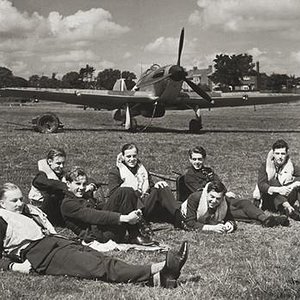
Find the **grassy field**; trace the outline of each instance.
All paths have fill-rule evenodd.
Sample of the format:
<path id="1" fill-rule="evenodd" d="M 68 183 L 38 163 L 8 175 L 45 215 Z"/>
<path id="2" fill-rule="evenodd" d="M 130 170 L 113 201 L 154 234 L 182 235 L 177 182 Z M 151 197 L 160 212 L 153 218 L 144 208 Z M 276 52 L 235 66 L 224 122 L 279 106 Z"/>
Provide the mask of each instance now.
<path id="1" fill-rule="evenodd" d="M 204 132 L 198 135 L 187 134 L 188 121 L 193 117 L 192 112 L 168 112 L 165 118 L 153 120 L 152 127 L 143 132 L 129 133 L 112 121 L 110 112 L 84 111 L 77 107 L 58 104 L 38 103 L 20 107 L 16 106 L 0 105 L 1 161 L 0 184 L 9 181 L 18 184 L 27 195 L 31 181 L 36 172 L 38 159 L 43 158 L 50 147 L 57 146 L 64 147 L 68 154 L 68 166 L 78 165 L 84 166 L 91 176 L 100 181 L 106 181 L 109 168 L 114 165 L 116 156 L 124 143 L 133 141 L 139 146 L 141 157 L 148 169 L 165 174 L 172 174 L 172 170 L 181 172 L 187 165 L 187 149 L 193 146 L 202 145 L 207 149 L 208 155 L 207 163 L 215 169 L 229 189 L 244 198 L 250 198 L 255 184 L 257 169 L 274 141 L 279 138 L 283 138 L 290 144 L 293 160 L 300 165 L 300 104 L 270 105 L 254 108 L 215 109 L 211 111 L 203 111 Z M 300 264 L 299 248 L 300 244 L 300 222 L 291 221 L 291 226 L 287 228 L 264 229 L 260 225 L 239 223 L 236 233 L 226 235 L 210 234 L 199 232 L 187 233 L 173 230 L 171 225 L 165 230 L 156 232 L 156 239 L 177 248 L 182 240 L 190 240 L 190 256 L 180 278 L 180 287 L 175 290 L 168 290 L 131 284 L 110 284 L 97 281 L 79 280 L 74 278 L 30 275 L 23 275 L 7 272 L 0 272 L 0 299 L 145 299 L 257 299 L 300 299 L 300 284 L 291 280 L 292 273 Z M 65 126 L 65 131 L 56 134 L 44 135 L 32 131 L 28 122 L 36 115 L 49 111 L 56 112 Z M 112 255 L 133 263 L 160 261 L 165 257 L 163 253 L 146 253 L 134 251 L 122 252 L 113 251 Z M 139 125 L 147 125 L 148 119 L 138 118 Z"/>

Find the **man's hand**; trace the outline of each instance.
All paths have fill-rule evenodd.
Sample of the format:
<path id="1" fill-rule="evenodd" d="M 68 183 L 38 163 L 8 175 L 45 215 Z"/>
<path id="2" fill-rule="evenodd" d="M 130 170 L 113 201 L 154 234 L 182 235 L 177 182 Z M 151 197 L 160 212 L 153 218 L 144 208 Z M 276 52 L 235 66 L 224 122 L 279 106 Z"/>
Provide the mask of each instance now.
<path id="1" fill-rule="evenodd" d="M 132 225 L 137 224 L 135 223 L 139 222 L 140 218 L 142 213 L 141 210 L 135 210 L 126 215 L 121 215 L 120 218 L 120 222 L 128 223 Z"/>
<path id="2" fill-rule="evenodd" d="M 29 274 L 30 271 L 32 267 L 30 262 L 27 260 L 26 260 L 22 263 L 13 263 L 12 268 L 11 266 L 11 270 L 15 272 L 19 272 L 27 274 Z"/>
<path id="3" fill-rule="evenodd" d="M 229 221 L 228 221 L 224 224 L 226 228 L 226 232 L 229 233 L 233 232 L 234 228 L 234 226 L 233 222 Z"/>
<path id="4" fill-rule="evenodd" d="M 226 227 L 225 225 L 220 223 L 221 224 L 211 225 L 204 225 L 202 229 L 202 230 L 206 231 L 210 231 L 218 233 L 226 233 Z"/>
<path id="5" fill-rule="evenodd" d="M 292 190 L 292 188 L 288 186 L 281 186 L 283 187 L 278 187 L 278 192 L 279 194 L 284 196 L 288 196 Z"/>
<path id="6" fill-rule="evenodd" d="M 294 210 L 294 209 L 290 204 L 288 201 L 286 201 L 282 203 L 282 207 L 283 206 L 286 211 L 287 209 L 288 214 L 291 214 Z"/>
<path id="7" fill-rule="evenodd" d="M 167 182 L 163 181 L 161 181 L 157 182 L 154 186 L 156 188 L 163 188 L 168 186 Z"/>
<path id="8" fill-rule="evenodd" d="M 95 184 L 91 183 L 87 185 L 85 189 L 85 192 L 92 192 L 96 190 L 97 188 Z"/>
<path id="9" fill-rule="evenodd" d="M 228 192 L 227 191 L 225 195 L 228 199 L 229 198 L 235 199 L 236 198 L 236 194 L 230 191 L 229 191 Z"/>

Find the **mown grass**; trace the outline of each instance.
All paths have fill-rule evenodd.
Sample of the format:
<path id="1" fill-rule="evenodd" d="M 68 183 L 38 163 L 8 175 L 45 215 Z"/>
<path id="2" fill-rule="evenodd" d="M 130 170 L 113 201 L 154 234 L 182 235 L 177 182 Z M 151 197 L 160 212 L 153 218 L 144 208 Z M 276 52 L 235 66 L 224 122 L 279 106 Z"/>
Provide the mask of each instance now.
<path id="1" fill-rule="evenodd" d="M 116 156 L 122 144 L 133 141 L 139 145 L 140 155 L 148 169 L 165 174 L 172 174 L 173 170 L 182 171 L 187 164 L 187 149 L 192 146 L 203 145 L 208 151 L 208 162 L 219 174 L 228 188 L 244 198 L 250 198 L 255 184 L 257 169 L 273 142 L 280 137 L 286 139 L 290 145 L 292 158 L 296 163 L 300 164 L 300 104 L 257 107 L 255 113 L 252 108 L 217 109 L 203 112 L 204 133 L 197 135 L 187 134 L 187 126 L 189 119 L 193 117 L 191 112 L 168 112 L 165 118 L 153 120 L 152 125 L 146 132 L 128 133 L 112 121 L 110 112 L 85 111 L 73 106 L 40 103 L 21 107 L 0 106 L 1 159 L 0 183 L 10 181 L 19 185 L 27 195 L 31 181 L 36 171 L 37 160 L 44 157 L 51 146 L 63 146 L 68 154 L 68 166 L 79 165 L 85 167 L 92 177 L 100 181 L 106 181 L 109 168 L 114 165 Z M 172 226 L 156 233 L 156 239 L 177 248 L 182 240 L 190 240 L 190 257 L 182 273 L 180 287 L 175 290 L 168 290 L 132 284 L 109 284 L 98 281 L 80 280 L 73 278 L 16 274 L 9 272 L 1 272 L 0 289 L 0 299 L 167 299 L 171 298 L 176 299 L 296 299 L 300 297 L 300 285 L 291 280 L 291 274 L 300 264 L 299 251 L 300 239 L 299 235 L 300 223 L 291 221 L 291 226 L 287 228 L 264 229 L 259 225 L 239 223 L 239 229 L 232 235 L 207 234 L 199 232 L 188 233 L 173 230 Z M 43 135 L 32 131 L 27 125 L 31 118 L 42 112 L 52 111 L 58 114 L 65 125 L 64 132 L 48 135 Z M 160 261 L 165 256 L 160 253 L 146 253 L 134 251 L 122 252 L 112 251 L 112 255 L 133 263 Z M 138 117 L 139 124 L 146 125 L 148 121 Z M 6 122 L 23 124 L 23 126 L 13 125 Z"/>

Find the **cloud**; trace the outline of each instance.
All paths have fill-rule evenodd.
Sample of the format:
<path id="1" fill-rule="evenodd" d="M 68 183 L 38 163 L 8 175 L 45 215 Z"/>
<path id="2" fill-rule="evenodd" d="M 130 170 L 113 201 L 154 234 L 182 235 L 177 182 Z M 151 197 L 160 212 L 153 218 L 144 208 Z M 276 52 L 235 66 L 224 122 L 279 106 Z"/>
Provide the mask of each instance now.
<path id="1" fill-rule="evenodd" d="M 266 51 L 262 51 L 256 47 L 253 48 L 248 50 L 245 52 L 257 58 L 262 56 L 266 54 L 267 53 Z"/>
<path id="2" fill-rule="evenodd" d="M 154 41 L 145 46 L 144 50 L 147 52 L 157 53 L 162 54 L 168 54 L 177 55 L 178 51 L 179 43 L 179 38 L 167 37 L 159 37 Z M 185 56 L 191 54 L 195 54 L 196 52 L 197 43 L 197 39 L 194 39 L 190 41 L 186 39 L 184 43 L 183 52 Z"/>
<path id="3" fill-rule="evenodd" d="M 198 0 L 197 3 L 199 8 L 190 15 L 189 20 L 189 24 L 198 25 L 205 27 L 218 27 L 220 30 L 242 32 L 265 31 L 288 31 L 292 28 L 299 27 L 300 23 L 300 2 L 297 0 L 288 0 L 284 1 L 280 0 L 253 0 L 249 1 L 239 0 Z"/>
<path id="4" fill-rule="evenodd" d="M 291 54 L 291 58 L 299 64 L 300 64 L 300 51 L 296 52 L 292 52 Z"/>
<path id="5" fill-rule="evenodd" d="M 132 53 L 130 52 L 125 52 L 123 57 L 124 59 L 128 59 L 128 58 L 132 57 Z"/>
<path id="6" fill-rule="evenodd" d="M 3 57 L 2 61 L 7 67 L 12 68 L 16 66 L 16 61 L 20 62 L 16 69 L 11 70 L 14 72 L 22 71 L 22 77 L 30 71 L 31 73 L 43 72 L 44 68 L 48 75 L 53 70 L 63 72 L 73 69 L 83 62 L 83 66 L 87 63 L 93 62 L 97 63 L 102 60 L 105 64 L 111 66 L 110 62 L 105 63 L 102 55 L 101 46 L 106 45 L 107 41 L 115 39 L 128 32 L 130 28 L 126 26 L 122 26 L 113 21 L 111 13 L 101 8 L 95 8 L 85 11 L 80 10 L 71 15 L 64 16 L 57 12 L 53 11 L 46 17 L 42 16 L 37 13 L 30 14 L 18 11 L 9 0 L 0 0 L 0 51 Z M 26 66 L 30 69 L 25 70 Z"/>

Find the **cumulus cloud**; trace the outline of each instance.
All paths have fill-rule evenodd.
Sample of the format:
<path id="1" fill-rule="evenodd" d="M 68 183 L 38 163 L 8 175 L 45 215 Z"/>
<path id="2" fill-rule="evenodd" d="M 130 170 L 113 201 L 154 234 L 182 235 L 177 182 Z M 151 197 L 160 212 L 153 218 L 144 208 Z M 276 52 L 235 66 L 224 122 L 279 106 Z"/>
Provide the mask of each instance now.
<path id="1" fill-rule="evenodd" d="M 262 51 L 256 47 L 253 48 L 246 51 L 246 52 L 254 57 L 256 57 L 257 58 L 262 56 L 267 53 L 266 51 Z"/>
<path id="2" fill-rule="evenodd" d="M 215 26 L 226 31 L 246 32 L 266 30 L 267 31 L 288 30 L 294 26 L 299 28 L 300 23 L 300 2 L 297 0 L 288 0 L 284 1 L 280 0 L 254 0 L 250 1 L 236 0 L 198 0 L 197 3 L 199 8 L 190 15 L 189 20 L 190 24 L 196 25 L 200 25 L 204 27 L 210 27 Z"/>
<path id="3" fill-rule="evenodd" d="M 170 54 L 174 55 L 178 53 L 179 42 L 179 38 L 167 37 L 159 37 L 154 41 L 145 46 L 144 50 L 148 52 L 163 54 Z M 197 43 L 197 39 L 194 39 L 190 41 L 186 39 L 184 43 L 183 51 L 184 55 L 193 54 L 196 52 Z"/>
<path id="4" fill-rule="evenodd" d="M 57 12 L 53 11 L 46 17 L 42 16 L 37 13 L 30 14 L 18 11 L 13 5 L 11 1 L 5 0 L 0 0 L 0 51 L 4 57 L 2 63 L 11 68 L 15 66 L 15 61 L 20 61 L 13 73 L 19 70 L 23 70 L 27 67 L 38 70 L 45 68 L 51 69 L 59 67 L 60 70 L 70 67 L 74 69 L 78 63 L 97 62 L 102 60 L 100 47 L 109 40 L 116 38 L 130 30 L 127 26 L 122 26 L 114 22 L 111 13 L 101 8 L 95 8 L 85 11 L 80 10 L 72 15 L 64 16 Z M 112 66 L 111 62 L 105 65 Z"/>

